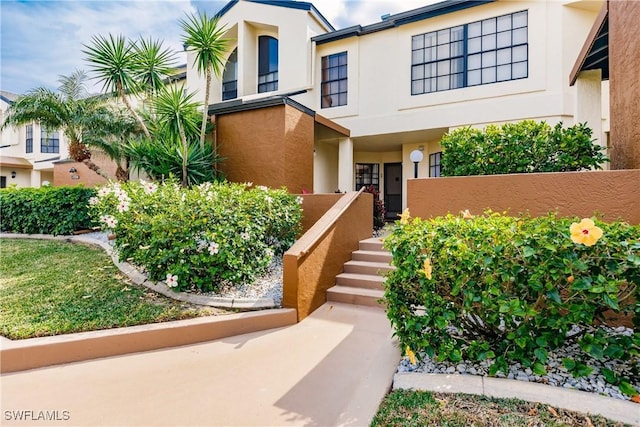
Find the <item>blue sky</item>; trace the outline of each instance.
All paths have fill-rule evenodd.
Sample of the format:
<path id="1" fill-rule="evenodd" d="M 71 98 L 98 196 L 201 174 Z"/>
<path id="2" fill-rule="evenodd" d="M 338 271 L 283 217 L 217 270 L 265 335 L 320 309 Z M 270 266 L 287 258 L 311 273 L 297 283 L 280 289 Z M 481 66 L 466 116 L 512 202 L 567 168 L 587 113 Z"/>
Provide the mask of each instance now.
<path id="1" fill-rule="evenodd" d="M 84 43 L 89 45 L 92 35 L 121 34 L 131 38 L 150 37 L 164 41 L 165 46 L 179 52 L 178 61 L 184 63 L 186 59 L 181 47 L 181 35 L 177 19 L 200 9 L 214 14 L 228 2 L 218 0 L 200 1 L 166 0 L 49 0 L 29 1 L 0 0 L 0 90 L 21 94 L 40 85 L 55 90 L 58 85 L 58 76 L 71 74 L 76 69 L 88 70 L 82 51 Z M 408 10 L 435 2 L 431 0 L 317 0 L 312 2 L 321 13 L 338 29 L 358 24 L 365 25 L 380 21 L 380 15 Z"/>

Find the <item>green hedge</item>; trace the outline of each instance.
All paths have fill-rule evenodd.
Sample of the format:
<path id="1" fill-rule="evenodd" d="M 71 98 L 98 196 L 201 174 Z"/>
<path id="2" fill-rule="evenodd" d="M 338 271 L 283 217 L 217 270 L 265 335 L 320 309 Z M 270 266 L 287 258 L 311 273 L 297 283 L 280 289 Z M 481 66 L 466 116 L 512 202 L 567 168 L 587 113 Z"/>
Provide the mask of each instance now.
<path id="1" fill-rule="evenodd" d="M 2 232 L 64 235 L 72 233 L 77 230 L 88 228 L 94 225 L 87 209 L 88 200 L 95 195 L 95 190 L 90 188 L 76 187 L 55 187 L 45 186 L 40 188 L 8 188 L 0 190 L 0 210 L 2 218 L 0 222 Z"/>
<path id="2" fill-rule="evenodd" d="M 398 268 L 387 276 L 384 286 L 388 315 L 404 348 L 410 348 L 410 354 L 422 352 L 439 360 L 490 360 L 492 374 L 507 370 L 507 361 L 517 361 L 542 376 L 548 353 L 568 341 L 576 325 L 583 333 L 575 336 L 584 352 L 584 360 L 567 360 L 565 366 L 576 375 L 589 374 L 588 359 L 608 357 L 626 360 L 640 357 L 640 227 L 617 222 L 609 223 L 594 221 L 602 235 L 594 228 L 591 241 L 584 240 L 582 228 L 589 220 L 571 225 L 575 219 L 559 218 L 551 214 L 538 218 L 510 217 L 492 213 L 465 219 L 451 215 L 430 220 L 410 219 L 407 212 L 384 243 L 393 255 L 393 264 Z M 634 315 L 635 332 L 632 336 L 610 335 L 593 326 L 604 320 L 601 314 L 607 310 Z M 624 381 L 609 372 L 610 381 L 622 383 L 621 391 L 625 389 Z"/>
<path id="3" fill-rule="evenodd" d="M 564 129 L 561 122 L 553 127 L 544 122 L 527 120 L 517 123 L 509 123 L 501 126 L 491 125 L 482 130 L 467 127 L 454 130 L 444 136 L 441 143 L 443 149 L 442 160 L 442 176 L 488 175 L 497 174 L 576 171 L 594 168 L 599 169 L 607 159 L 601 152 L 602 148 L 592 140 L 592 130 L 584 124 L 578 124 Z"/>

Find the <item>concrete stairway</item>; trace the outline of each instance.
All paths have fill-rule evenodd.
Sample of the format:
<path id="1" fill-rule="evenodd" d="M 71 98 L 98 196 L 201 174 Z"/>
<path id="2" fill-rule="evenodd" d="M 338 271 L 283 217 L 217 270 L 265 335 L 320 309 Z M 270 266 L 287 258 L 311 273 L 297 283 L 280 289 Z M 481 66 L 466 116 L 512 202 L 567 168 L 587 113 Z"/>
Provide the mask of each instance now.
<path id="1" fill-rule="evenodd" d="M 384 308 L 384 304 L 379 302 L 383 295 L 384 274 L 396 268 L 390 265 L 392 258 L 390 253 L 384 249 L 380 238 L 370 238 L 359 242 L 359 250 L 352 253 L 352 260 L 344 263 L 344 272 L 336 276 L 336 285 L 327 291 L 327 300 L 331 302 L 338 302 L 366 306 Z"/>

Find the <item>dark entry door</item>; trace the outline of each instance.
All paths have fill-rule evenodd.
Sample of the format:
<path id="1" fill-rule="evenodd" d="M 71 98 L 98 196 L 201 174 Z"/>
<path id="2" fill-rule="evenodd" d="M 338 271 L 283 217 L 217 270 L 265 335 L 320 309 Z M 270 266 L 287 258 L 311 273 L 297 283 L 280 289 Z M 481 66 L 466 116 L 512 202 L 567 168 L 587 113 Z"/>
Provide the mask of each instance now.
<path id="1" fill-rule="evenodd" d="M 386 219 L 393 220 L 397 219 L 402 209 L 402 163 L 384 163 L 384 198 L 386 213 Z"/>

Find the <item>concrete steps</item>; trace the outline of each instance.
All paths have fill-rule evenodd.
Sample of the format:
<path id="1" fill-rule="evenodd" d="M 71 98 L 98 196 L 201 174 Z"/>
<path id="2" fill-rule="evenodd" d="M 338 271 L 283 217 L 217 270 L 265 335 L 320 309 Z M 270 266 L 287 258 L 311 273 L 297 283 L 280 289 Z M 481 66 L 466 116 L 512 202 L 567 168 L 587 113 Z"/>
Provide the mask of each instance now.
<path id="1" fill-rule="evenodd" d="M 370 238 L 360 242 L 358 250 L 352 253 L 352 259 L 344 264 L 344 272 L 336 276 L 336 285 L 327 291 L 327 301 L 372 307 L 384 308 L 383 296 L 384 296 L 383 286 L 385 274 L 396 269 L 390 263 L 392 259 L 391 254 L 384 249 L 382 241 L 378 238 Z"/>

